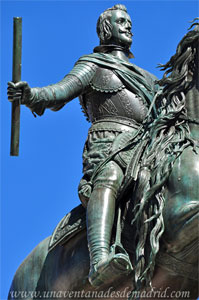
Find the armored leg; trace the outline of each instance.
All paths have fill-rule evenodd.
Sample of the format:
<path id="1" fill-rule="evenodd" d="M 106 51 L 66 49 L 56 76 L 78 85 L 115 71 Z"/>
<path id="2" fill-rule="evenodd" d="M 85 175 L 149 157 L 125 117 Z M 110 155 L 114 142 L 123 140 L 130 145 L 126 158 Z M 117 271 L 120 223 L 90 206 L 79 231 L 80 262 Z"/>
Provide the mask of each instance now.
<path id="1" fill-rule="evenodd" d="M 121 185 L 123 178 L 123 173 L 120 167 L 114 162 L 109 162 L 105 168 L 100 173 L 94 184 L 94 188 L 87 206 L 87 234 L 91 265 L 89 276 L 89 280 L 92 285 L 98 286 L 106 282 L 108 277 L 121 276 L 129 267 L 129 257 L 123 254 L 117 254 L 113 256 L 110 255 L 110 242 L 111 236 L 115 213 L 115 204 L 118 190 Z"/>

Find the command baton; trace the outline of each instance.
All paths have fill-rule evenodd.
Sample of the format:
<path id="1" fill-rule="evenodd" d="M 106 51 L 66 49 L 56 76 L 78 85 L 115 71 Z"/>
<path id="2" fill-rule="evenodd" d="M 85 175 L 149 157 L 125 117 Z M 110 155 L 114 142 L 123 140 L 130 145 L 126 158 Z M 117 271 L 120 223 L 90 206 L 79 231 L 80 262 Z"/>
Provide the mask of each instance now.
<path id="1" fill-rule="evenodd" d="M 13 63 L 12 76 L 12 80 L 15 84 L 21 80 L 21 66 L 22 34 L 22 18 L 20 17 L 14 17 L 13 20 Z M 18 156 L 19 154 L 19 144 L 20 122 L 20 101 L 15 99 L 12 103 L 12 113 L 11 134 L 11 140 L 10 155 L 13 156 Z"/>

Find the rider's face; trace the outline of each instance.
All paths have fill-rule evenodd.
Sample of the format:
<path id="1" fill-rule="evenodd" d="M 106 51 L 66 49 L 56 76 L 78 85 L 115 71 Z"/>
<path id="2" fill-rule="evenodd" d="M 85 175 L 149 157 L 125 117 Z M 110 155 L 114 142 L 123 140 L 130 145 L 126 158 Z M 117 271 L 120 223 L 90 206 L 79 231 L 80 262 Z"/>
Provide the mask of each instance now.
<path id="1" fill-rule="evenodd" d="M 124 11 L 118 10 L 112 11 L 111 21 L 110 19 L 110 21 L 113 28 L 112 29 L 112 33 L 111 42 L 114 44 L 130 48 L 130 47 L 132 43 L 132 35 L 131 31 L 132 23 L 129 15 Z"/>

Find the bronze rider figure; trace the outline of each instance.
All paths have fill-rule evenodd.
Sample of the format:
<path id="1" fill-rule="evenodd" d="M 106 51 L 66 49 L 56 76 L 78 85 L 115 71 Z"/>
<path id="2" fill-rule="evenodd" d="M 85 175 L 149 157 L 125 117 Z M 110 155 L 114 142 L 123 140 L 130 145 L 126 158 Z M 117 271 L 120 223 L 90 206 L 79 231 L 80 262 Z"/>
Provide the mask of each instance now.
<path id="1" fill-rule="evenodd" d="M 132 23 L 125 6 L 119 4 L 103 12 L 100 16 L 97 23 L 97 31 L 101 44 L 94 49 L 94 53 L 81 57 L 76 63 L 74 67 L 60 82 L 41 88 L 30 88 L 26 82 L 8 83 L 8 97 L 11 102 L 19 98 L 21 103 L 29 107 L 34 114 L 42 115 L 47 108 L 57 111 L 74 98 L 78 97 L 88 121 L 92 123 L 85 146 L 83 156 L 83 171 L 84 175 L 79 186 L 79 196 L 87 211 L 87 234 L 90 257 L 90 267 L 89 280 L 92 285 L 97 286 L 106 281 L 107 275 L 117 277 L 132 271 L 132 266 L 128 255 L 124 253 L 110 254 L 111 237 L 115 214 L 117 197 L 125 177 L 125 172 L 129 162 L 128 157 L 125 153 L 116 156 L 109 160 L 103 165 L 106 158 L 125 142 L 125 134 L 134 135 L 145 118 L 155 91 L 155 76 L 129 62 L 129 58 L 133 57 L 130 49 L 132 42 L 132 35 L 131 31 Z"/>

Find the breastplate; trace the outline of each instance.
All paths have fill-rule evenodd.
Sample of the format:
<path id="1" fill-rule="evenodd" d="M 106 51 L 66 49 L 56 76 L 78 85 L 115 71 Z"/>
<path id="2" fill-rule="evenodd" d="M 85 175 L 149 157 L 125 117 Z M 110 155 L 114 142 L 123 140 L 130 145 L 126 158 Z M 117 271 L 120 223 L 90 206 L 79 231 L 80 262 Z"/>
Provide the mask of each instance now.
<path id="1" fill-rule="evenodd" d="M 97 119 L 114 116 L 120 117 L 124 117 L 132 119 L 139 123 L 143 121 L 147 113 L 147 107 L 142 98 L 128 90 L 123 83 L 114 72 L 114 71 L 107 69 L 98 68 L 90 84 L 90 89 L 83 95 L 86 112 L 91 122 Z"/>

